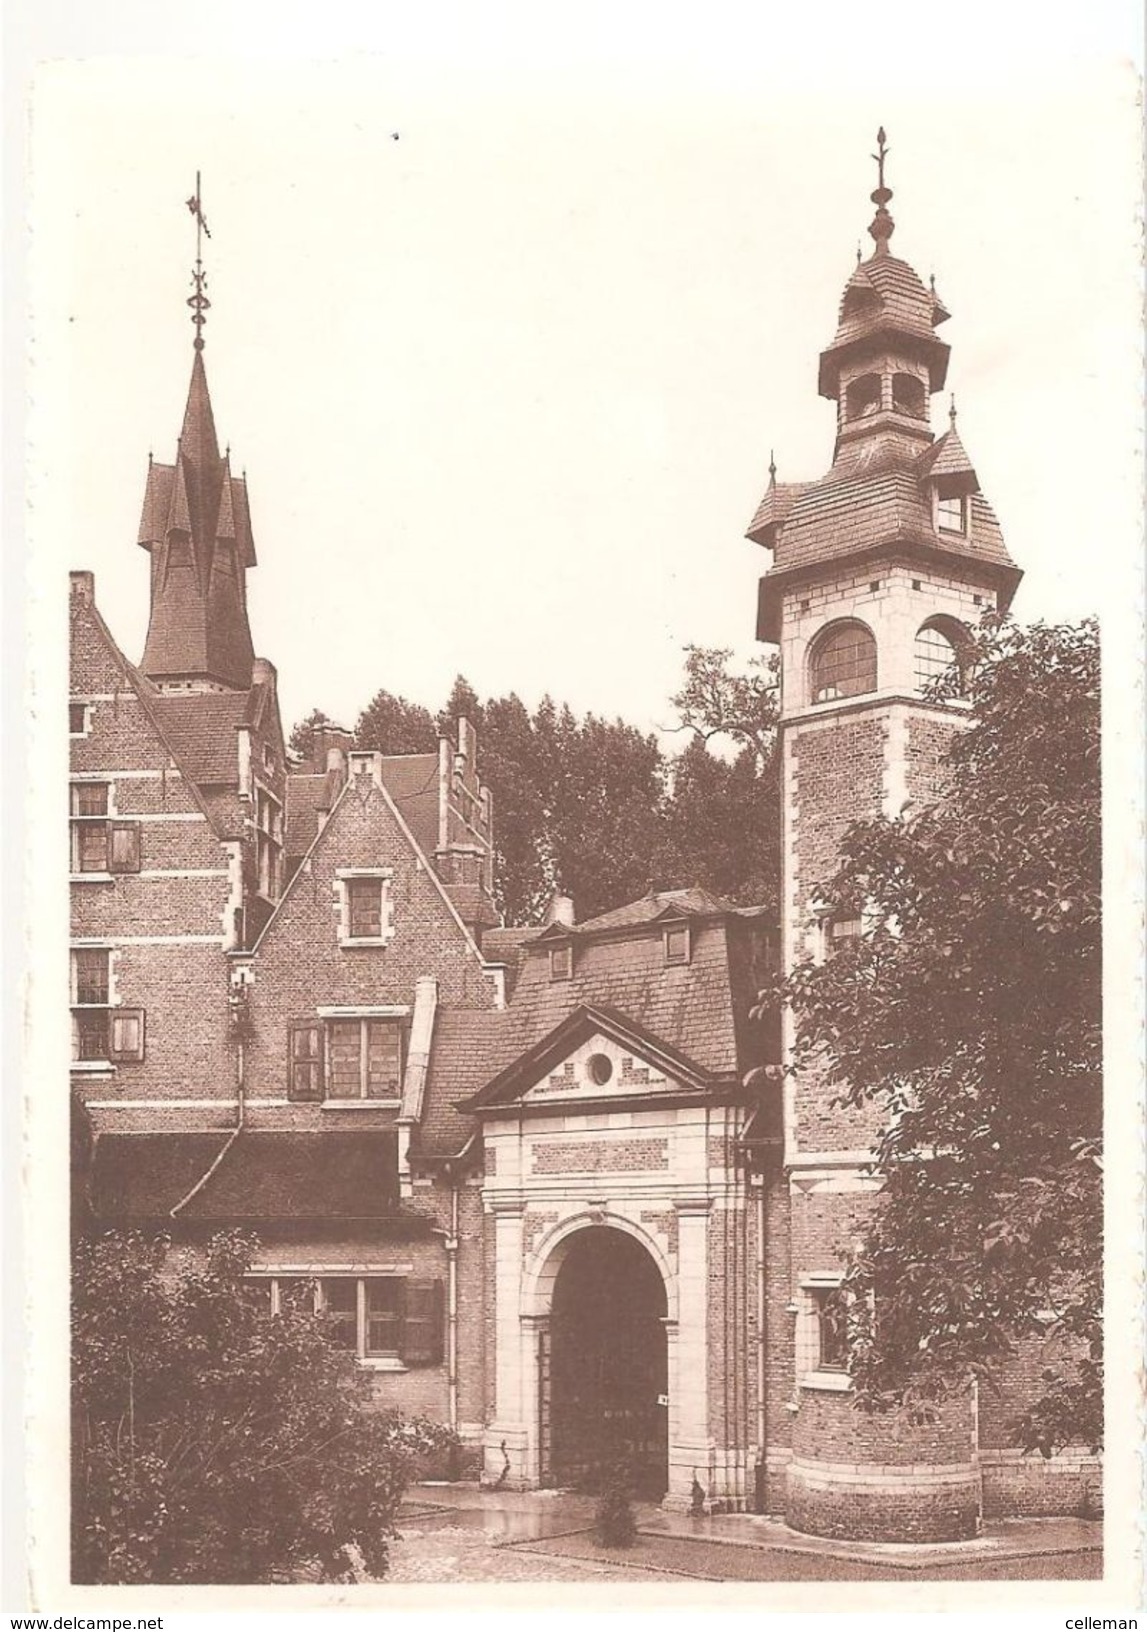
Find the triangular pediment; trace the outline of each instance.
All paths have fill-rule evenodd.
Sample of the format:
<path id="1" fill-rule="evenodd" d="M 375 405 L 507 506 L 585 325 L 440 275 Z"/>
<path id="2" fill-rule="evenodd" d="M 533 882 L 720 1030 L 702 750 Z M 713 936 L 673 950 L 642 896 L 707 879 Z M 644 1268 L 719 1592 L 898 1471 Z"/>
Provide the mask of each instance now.
<path id="1" fill-rule="evenodd" d="M 644 1057 L 631 1045 L 624 1045 L 599 1030 L 573 1048 L 563 1058 L 549 1062 L 520 1096 L 529 1103 L 580 1098 L 626 1097 L 678 1090 L 682 1085 L 680 1079 L 667 1074 L 663 1065 Z"/>

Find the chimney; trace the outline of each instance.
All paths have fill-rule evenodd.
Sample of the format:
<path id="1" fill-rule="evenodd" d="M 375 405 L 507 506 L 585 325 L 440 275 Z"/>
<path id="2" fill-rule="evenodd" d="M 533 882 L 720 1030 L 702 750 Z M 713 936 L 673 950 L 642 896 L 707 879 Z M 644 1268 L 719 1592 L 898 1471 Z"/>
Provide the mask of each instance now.
<path id="1" fill-rule="evenodd" d="M 94 580 L 94 574 L 90 571 L 81 570 L 69 572 L 70 597 L 76 604 L 93 605 L 95 597 Z"/>
<path id="2" fill-rule="evenodd" d="M 261 684 L 268 686 L 273 693 L 276 689 L 277 683 L 277 672 L 274 665 L 267 658 L 255 657 L 252 661 L 252 685 Z"/>
<path id="3" fill-rule="evenodd" d="M 347 754 L 354 741 L 353 733 L 332 721 L 315 727 L 312 744 L 311 759 L 311 769 L 315 773 L 337 772 L 341 781 L 345 781 L 347 769 Z"/>
<path id="4" fill-rule="evenodd" d="M 458 752 L 462 759 L 472 763 L 475 757 L 476 741 L 474 729 L 468 719 L 464 716 L 459 716 L 457 720 Z"/>
<path id="5" fill-rule="evenodd" d="M 566 927 L 573 927 L 576 921 L 575 916 L 575 909 L 573 899 L 559 891 L 555 891 L 547 910 L 545 921 L 546 927 L 556 924 Z"/>

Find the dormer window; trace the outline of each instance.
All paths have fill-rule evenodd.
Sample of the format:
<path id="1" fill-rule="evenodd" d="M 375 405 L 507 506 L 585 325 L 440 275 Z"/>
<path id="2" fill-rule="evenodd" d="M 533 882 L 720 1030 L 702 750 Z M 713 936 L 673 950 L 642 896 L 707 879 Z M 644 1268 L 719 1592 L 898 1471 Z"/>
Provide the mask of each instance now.
<path id="1" fill-rule="evenodd" d="M 675 924 L 666 927 L 663 933 L 664 959 L 666 966 L 677 966 L 689 964 L 691 956 L 691 930 L 689 924 Z"/>
<path id="2" fill-rule="evenodd" d="M 967 505 L 966 499 L 960 495 L 939 497 L 937 501 L 937 524 L 940 531 L 962 534 L 966 533 Z"/>
<path id="3" fill-rule="evenodd" d="M 566 943 L 550 948 L 550 981 L 567 980 L 572 979 L 573 965 L 573 952 L 571 943 Z"/>

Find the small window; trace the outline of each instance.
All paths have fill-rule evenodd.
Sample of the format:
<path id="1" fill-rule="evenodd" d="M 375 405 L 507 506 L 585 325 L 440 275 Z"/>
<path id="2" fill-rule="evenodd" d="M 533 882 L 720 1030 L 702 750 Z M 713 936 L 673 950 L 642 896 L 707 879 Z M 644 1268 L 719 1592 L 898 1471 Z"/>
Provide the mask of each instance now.
<path id="1" fill-rule="evenodd" d="M 684 965 L 690 963 L 691 947 L 691 933 L 689 924 L 667 926 L 664 932 L 664 961 L 667 966 Z"/>
<path id="2" fill-rule="evenodd" d="M 864 931 L 860 915 L 839 915 L 828 919 L 825 924 L 825 956 L 830 959 L 846 945 L 859 939 Z"/>
<path id="3" fill-rule="evenodd" d="M 88 715 L 89 705 L 81 702 L 70 702 L 68 706 L 69 734 L 75 737 L 82 737 L 88 735 Z"/>
<path id="4" fill-rule="evenodd" d="M 963 534 L 966 530 L 966 500 L 961 496 L 952 496 L 948 497 L 940 497 L 937 502 L 937 518 L 938 526 L 941 531 Z"/>
<path id="5" fill-rule="evenodd" d="M 609 1082 L 613 1074 L 613 1062 L 608 1055 L 600 1053 L 590 1055 L 587 1061 L 587 1073 L 590 1079 L 595 1085 L 603 1086 Z"/>
<path id="6" fill-rule="evenodd" d="M 841 1287 L 817 1288 L 813 1295 L 816 1308 L 817 1334 L 817 1351 L 815 1369 L 819 1371 L 846 1372 L 848 1368 L 848 1333 L 846 1305 Z"/>
<path id="7" fill-rule="evenodd" d="M 106 783 L 73 783 L 71 790 L 71 869 L 73 873 L 107 873 L 109 857 L 108 814 L 110 786 Z"/>
<path id="8" fill-rule="evenodd" d="M 573 952 L 572 945 L 568 944 L 552 947 L 550 951 L 550 977 L 552 981 L 572 979 L 573 966 Z"/>
<path id="9" fill-rule="evenodd" d="M 382 927 L 382 881 L 375 879 L 356 879 L 347 882 L 349 934 L 351 939 L 377 939 L 381 937 Z"/>
<path id="10" fill-rule="evenodd" d="M 876 642 L 869 630 L 859 623 L 850 621 L 830 626 L 821 636 L 813 648 L 811 663 L 811 693 L 814 704 L 875 691 L 877 682 L 877 663 Z"/>

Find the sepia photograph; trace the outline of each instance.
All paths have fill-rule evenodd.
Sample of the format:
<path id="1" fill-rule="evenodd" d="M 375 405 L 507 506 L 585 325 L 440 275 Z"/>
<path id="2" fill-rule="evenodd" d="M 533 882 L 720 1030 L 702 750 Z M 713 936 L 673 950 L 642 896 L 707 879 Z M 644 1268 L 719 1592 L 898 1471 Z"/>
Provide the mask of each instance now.
<path id="1" fill-rule="evenodd" d="M 39 1466 L 27 1523 L 37 1608 L 103 1601 L 237 1610 L 248 1587 L 270 1606 L 417 1604 L 417 1588 L 458 1587 L 475 1604 L 505 1585 L 710 1605 L 737 1585 L 761 1608 L 950 1607 L 976 1602 L 1132 1607 L 1140 1317 L 1142 1085 L 1137 976 L 1111 976 L 1113 934 L 1136 967 L 1140 567 L 1138 77 L 1130 61 L 1057 57 L 977 83 L 916 51 L 874 76 L 788 72 L 750 8 L 695 53 L 635 32 L 591 57 L 558 35 L 519 66 L 502 36 L 470 52 L 427 36 L 388 57 L 260 64 L 110 57 L 45 65 L 31 105 L 30 525 L 37 631 L 31 659 L 40 930 L 32 941 L 25 1096 L 32 1231 L 55 1267 L 34 1297 L 29 1465 Z M 1110 1225 L 1117 1204 L 1124 1265 L 1112 1289 Z"/>

